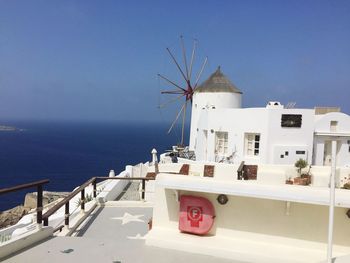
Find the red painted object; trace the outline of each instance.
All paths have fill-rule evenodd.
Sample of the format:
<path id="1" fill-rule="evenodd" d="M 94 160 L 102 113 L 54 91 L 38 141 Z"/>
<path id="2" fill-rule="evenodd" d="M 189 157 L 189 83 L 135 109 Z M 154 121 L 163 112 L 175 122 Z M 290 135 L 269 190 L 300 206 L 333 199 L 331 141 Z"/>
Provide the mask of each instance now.
<path id="1" fill-rule="evenodd" d="M 214 208 L 212 204 L 208 199 L 201 197 L 192 196 L 186 195 L 182 195 L 180 198 L 180 204 L 179 227 L 179 231 L 200 235 L 204 235 L 208 233 L 211 229 L 213 225 L 215 216 L 215 212 Z"/>

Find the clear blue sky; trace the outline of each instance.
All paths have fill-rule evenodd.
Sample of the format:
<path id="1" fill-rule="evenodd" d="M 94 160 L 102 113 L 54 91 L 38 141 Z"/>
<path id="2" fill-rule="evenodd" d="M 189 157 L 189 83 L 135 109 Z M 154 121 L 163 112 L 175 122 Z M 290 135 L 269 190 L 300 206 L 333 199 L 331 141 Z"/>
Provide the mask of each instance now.
<path id="1" fill-rule="evenodd" d="M 344 112 L 350 114 L 350 0 L 328 1 L 166 1 L 34 1 L 0 0 L 0 119 L 79 120 L 134 120 L 155 121 L 173 118 L 175 108 L 170 108 L 169 112 L 160 114 L 157 108 L 160 90 L 165 85 L 157 80 L 157 73 L 162 73 L 178 80 L 178 73 L 166 53 L 165 48 L 170 47 L 177 53 L 179 46 L 179 36 L 183 33 L 189 50 L 193 38 L 199 39 L 197 62 L 208 56 L 209 63 L 204 72 L 202 81 L 220 65 L 223 71 L 244 93 L 243 102 L 246 107 L 264 106 L 268 100 L 279 100 L 285 104 L 290 101 L 296 101 L 298 107 L 331 106 L 340 106 Z"/>

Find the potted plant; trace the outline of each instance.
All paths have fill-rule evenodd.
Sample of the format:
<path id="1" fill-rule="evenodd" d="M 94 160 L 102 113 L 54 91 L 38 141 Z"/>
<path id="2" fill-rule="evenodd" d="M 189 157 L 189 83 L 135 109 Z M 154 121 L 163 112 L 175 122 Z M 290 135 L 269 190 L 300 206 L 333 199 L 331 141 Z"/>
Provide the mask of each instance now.
<path id="1" fill-rule="evenodd" d="M 294 184 L 294 183 L 291 177 L 288 177 L 285 182 L 286 184 L 290 184 L 290 185 Z"/>
<path id="2" fill-rule="evenodd" d="M 346 182 L 342 188 L 345 189 L 350 190 L 350 182 L 347 182 L 347 184 Z"/>
<path id="3" fill-rule="evenodd" d="M 308 169 L 307 173 L 303 173 L 301 174 L 301 178 L 306 179 L 307 179 L 307 185 L 311 184 L 311 176 L 310 171 L 311 169 L 311 165 L 309 165 L 309 169 Z"/>
<path id="4" fill-rule="evenodd" d="M 303 159 L 300 159 L 296 161 L 294 166 L 298 169 L 299 177 L 297 177 L 294 179 L 294 183 L 296 184 L 303 185 L 309 185 L 311 182 L 311 176 L 310 174 L 311 166 L 309 166 L 309 169 L 307 173 L 303 173 L 302 175 L 302 169 L 307 167 L 308 165 L 307 161 Z"/>

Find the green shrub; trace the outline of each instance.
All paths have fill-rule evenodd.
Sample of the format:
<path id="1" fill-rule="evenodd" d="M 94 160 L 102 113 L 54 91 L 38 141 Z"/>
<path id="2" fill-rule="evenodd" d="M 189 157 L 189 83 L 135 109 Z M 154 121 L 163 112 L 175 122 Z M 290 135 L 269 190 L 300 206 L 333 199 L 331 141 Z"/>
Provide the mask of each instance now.
<path id="1" fill-rule="evenodd" d="M 306 160 L 300 158 L 300 159 L 295 162 L 294 166 L 299 169 L 298 170 L 299 175 L 301 175 L 301 170 L 306 167 L 308 166 L 308 164 Z"/>

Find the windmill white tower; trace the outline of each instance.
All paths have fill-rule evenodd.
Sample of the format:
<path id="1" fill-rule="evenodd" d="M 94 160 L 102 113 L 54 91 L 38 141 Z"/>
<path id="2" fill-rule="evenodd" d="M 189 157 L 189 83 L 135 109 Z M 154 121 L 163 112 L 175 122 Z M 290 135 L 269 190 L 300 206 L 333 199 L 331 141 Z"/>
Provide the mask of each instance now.
<path id="1" fill-rule="evenodd" d="M 219 109 L 220 108 L 241 108 L 242 93 L 221 71 L 220 65 L 217 70 L 205 81 L 195 89 L 193 96 L 192 112 L 191 117 L 190 146 L 189 146 L 190 150 L 195 150 L 196 143 L 198 132 L 199 132 L 198 127 L 199 118 L 202 111 Z"/>

